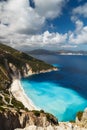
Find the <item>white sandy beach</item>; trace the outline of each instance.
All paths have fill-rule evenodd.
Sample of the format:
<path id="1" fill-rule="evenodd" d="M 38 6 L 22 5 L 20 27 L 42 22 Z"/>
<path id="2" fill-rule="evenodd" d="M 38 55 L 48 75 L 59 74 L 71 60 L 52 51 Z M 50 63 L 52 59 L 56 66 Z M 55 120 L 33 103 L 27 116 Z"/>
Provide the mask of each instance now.
<path id="1" fill-rule="evenodd" d="M 30 110 L 36 110 L 37 109 L 31 100 L 31 99 L 28 98 L 23 89 L 21 83 L 19 79 L 14 79 L 12 85 L 11 83 L 11 88 L 10 89 L 13 95 L 16 99 L 17 100 L 23 103 L 24 106 Z"/>

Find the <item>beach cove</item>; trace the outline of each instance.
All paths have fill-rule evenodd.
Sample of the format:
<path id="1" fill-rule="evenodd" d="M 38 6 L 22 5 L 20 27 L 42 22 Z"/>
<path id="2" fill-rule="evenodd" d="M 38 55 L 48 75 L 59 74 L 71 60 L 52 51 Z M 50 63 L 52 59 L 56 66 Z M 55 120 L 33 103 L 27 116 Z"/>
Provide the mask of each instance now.
<path id="1" fill-rule="evenodd" d="M 81 84 L 83 84 L 82 86 L 87 85 L 86 84 L 86 75 L 83 76 L 85 77 L 80 76 L 80 74 L 84 74 L 85 70 L 83 70 L 83 73 L 80 73 L 79 71 L 78 76 L 76 71 L 74 71 L 72 72 L 72 76 L 71 73 L 72 69 L 66 70 L 66 68 L 67 66 L 64 67 L 65 63 L 63 63 L 64 62 L 66 61 L 62 60 L 62 64 L 54 64 L 55 66 L 60 67 L 60 70 L 54 72 L 54 71 L 47 73 L 30 76 L 29 78 L 22 79 L 22 81 L 21 82 L 26 94 L 34 103 L 37 107 L 39 109 L 44 109 L 44 110 L 53 114 L 60 120 L 58 121 L 64 121 L 75 120 L 76 114 L 79 111 L 83 111 L 87 106 L 86 91 L 84 91 L 85 87 L 82 87 L 81 88 Z M 78 57 L 78 55 L 76 58 L 72 57 L 72 60 L 70 64 L 68 64 L 68 66 L 75 65 L 71 63 L 78 58 Z M 44 58 L 48 58 L 48 63 L 49 61 L 52 65 L 52 56 L 51 59 L 51 60 L 47 57 Z M 69 58 L 69 56 L 63 57 L 65 56 L 61 56 L 66 60 L 65 58 Z M 80 66 L 78 65 L 78 69 L 77 70 L 81 71 L 81 68 L 79 68 Z M 78 60 L 83 60 L 83 58 L 81 57 L 79 57 L 80 59 Z M 79 89 L 74 86 L 79 86 L 80 88 Z M 54 55 L 53 60 L 56 59 Z M 76 65 L 72 67 L 77 67 Z M 82 68 L 82 69 L 86 69 L 84 68 Z M 78 82 L 80 81 L 80 84 Z M 45 59 L 42 57 L 41 58 Z M 55 63 L 54 60 L 53 62 Z M 85 82 L 82 81 L 84 81 L 85 79 Z M 83 79 L 80 79 L 81 78 Z M 66 116 L 67 115 L 69 116 Z"/>
<path id="2" fill-rule="evenodd" d="M 44 73 L 30 75 L 29 77 L 21 79 L 22 80 L 14 79 L 12 84 L 11 87 L 11 91 L 13 95 L 17 100 L 22 102 L 26 108 L 27 108 L 30 110 L 38 110 L 42 109 L 46 111 L 51 113 L 57 117 L 59 121 L 64 121 L 75 120 L 76 114 L 79 111 L 83 111 L 87 106 L 87 100 L 85 96 L 86 96 L 86 91 L 84 91 L 85 87 L 78 89 L 72 87 L 75 86 L 78 84 L 79 76 L 78 74 L 77 80 L 73 79 L 76 78 L 73 76 L 76 76 L 76 72 L 72 73 L 72 75 L 70 75 L 72 68 L 70 71 L 70 69 L 66 71 L 66 67 L 67 66 L 63 67 L 63 62 L 61 66 L 61 64 L 52 64 L 55 66 L 59 68 L 59 70 L 53 71 L 48 72 Z M 83 85 L 84 87 L 84 82 L 83 81 Z M 81 92 L 80 89 L 83 89 Z M 63 79 L 62 81 L 62 77 L 64 77 Z M 66 73 L 67 71 L 68 73 L 68 74 Z M 67 80 L 68 77 L 68 82 Z M 73 80 L 73 82 L 71 81 L 72 80 Z M 71 83 L 71 87 L 70 85 Z M 52 62 L 52 59 L 51 60 Z M 71 67 L 71 64 L 70 65 Z M 84 71 L 83 72 L 84 74 Z M 85 81 L 85 78 L 84 79 Z M 75 80 L 75 83 L 74 81 Z M 79 86 L 80 88 L 80 85 Z M 67 115 L 69 116 L 66 116 Z"/>

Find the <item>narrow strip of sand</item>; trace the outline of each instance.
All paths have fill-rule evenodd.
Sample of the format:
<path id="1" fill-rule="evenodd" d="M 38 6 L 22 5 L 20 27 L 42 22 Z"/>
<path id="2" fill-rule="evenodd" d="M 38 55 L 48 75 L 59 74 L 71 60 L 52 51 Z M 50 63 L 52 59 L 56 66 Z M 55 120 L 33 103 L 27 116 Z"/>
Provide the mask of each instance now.
<path id="1" fill-rule="evenodd" d="M 36 106 L 34 105 L 30 98 L 28 98 L 23 89 L 21 84 L 20 80 L 16 79 L 14 79 L 11 85 L 11 88 L 10 89 L 13 95 L 16 99 L 17 100 L 23 103 L 24 106 L 30 110 L 37 110 Z"/>

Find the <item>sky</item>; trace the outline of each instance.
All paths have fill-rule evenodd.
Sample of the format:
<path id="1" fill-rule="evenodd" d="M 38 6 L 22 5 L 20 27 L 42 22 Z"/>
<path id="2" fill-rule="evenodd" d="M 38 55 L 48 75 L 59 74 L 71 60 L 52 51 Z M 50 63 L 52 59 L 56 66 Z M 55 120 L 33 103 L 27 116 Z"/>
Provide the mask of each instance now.
<path id="1" fill-rule="evenodd" d="M 37 0 L 0 0 L 0 42 L 2 43 L 18 49 L 26 51 L 40 48 L 54 50 L 77 50 L 86 50 L 87 52 L 87 0 Z"/>

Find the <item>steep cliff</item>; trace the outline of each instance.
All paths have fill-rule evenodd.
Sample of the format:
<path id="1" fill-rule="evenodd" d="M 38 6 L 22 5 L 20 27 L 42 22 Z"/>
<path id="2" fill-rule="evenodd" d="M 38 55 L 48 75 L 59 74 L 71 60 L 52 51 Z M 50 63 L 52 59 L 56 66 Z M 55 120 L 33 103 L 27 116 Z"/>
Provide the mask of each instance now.
<path id="1" fill-rule="evenodd" d="M 77 113 L 76 122 L 76 123 L 82 127 L 86 128 L 87 130 L 87 107 L 84 111 L 84 112 L 81 111 Z"/>
<path id="2" fill-rule="evenodd" d="M 13 130 L 17 128 L 23 128 L 28 127 L 34 125 L 32 126 L 42 127 L 43 127 L 43 128 L 48 126 L 50 125 L 55 126 L 53 125 L 58 126 L 58 120 L 52 115 L 48 113 L 44 113 L 44 111 L 27 111 L 27 112 L 23 110 L 20 110 L 18 111 L 13 108 L 12 110 L 12 107 L 10 111 L 10 108 L 5 110 L 1 112 L 0 113 L 0 130 Z"/>
<path id="3" fill-rule="evenodd" d="M 20 128 L 22 129 L 18 128 L 14 130 L 87 130 L 87 109 L 85 109 L 84 112 L 78 112 L 77 114 L 76 121 L 74 122 L 59 122 L 57 126 L 56 122 L 55 125 L 53 125 L 50 123 L 49 122 L 47 126 L 46 124 L 44 125 L 39 125 L 39 126 L 35 124 L 31 124 L 26 126 L 26 128 Z"/>

